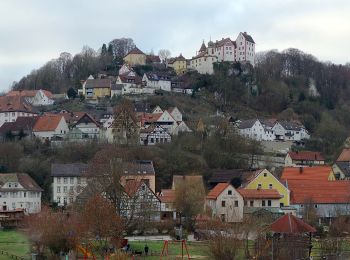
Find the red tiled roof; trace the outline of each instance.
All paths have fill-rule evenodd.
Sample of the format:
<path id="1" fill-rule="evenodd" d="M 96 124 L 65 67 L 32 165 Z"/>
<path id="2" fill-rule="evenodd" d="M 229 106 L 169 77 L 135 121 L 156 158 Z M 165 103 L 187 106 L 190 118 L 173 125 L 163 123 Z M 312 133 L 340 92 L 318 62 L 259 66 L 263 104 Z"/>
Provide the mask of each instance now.
<path id="1" fill-rule="evenodd" d="M 132 49 L 126 56 L 130 54 L 141 54 L 145 55 L 141 50 L 136 47 Z"/>
<path id="2" fill-rule="evenodd" d="M 54 131 L 58 126 L 60 122 L 63 117 L 64 116 L 60 115 L 47 114 L 43 116 L 41 116 L 39 117 L 36 122 L 33 128 L 34 133 L 35 132 L 46 131 Z"/>
<path id="3" fill-rule="evenodd" d="M 142 183 L 141 181 L 133 180 L 128 180 L 124 186 L 124 191 L 129 195 L 127 196 L 133 197 L 136 193 L 140 187 Z"/>
<path id="4" fill-rule="evenodd" d="M 29 112 L 33 113 L 32 108 L 32 106 L 25 101 L 23 97 L 19 96 L 0 96 L 0 112 L 9 112 L 14 111 Z"/>
<path id="5" fill-rule="evenodd" d="M 208 194 L 206 198 L 209 199 L 217 199 L 217 197 L 231 184 L 227 183 L 218 183 Z"/>
<path id="6" fill-rule="evenodd" d="M 270 225 L 271 232 L 272 231 L 276 233 L 299 234 L 308 233 L 312 233 L 316 232 L 316 229 L 304 222 L 300 219 L 296 217 L 291 214 L 286 214 L 278 219 Z"/>
<path id="7" fill-rule="evenodd" d="M 328 181 L 329 176 L 332 172 L 332 168 L 328 166 L 315 166 L 311 167 L 285 167 L 283 170 L 282 174 L 281 179 L 286 180 L 289 182 L 291 180 L 321 180 Z"/>
<path id="8" fill-rule="evenodd" d="M 175 196 L 176 198 L 175 191 L 176 190 L 170 189 L 162 189 L 160 194 L 158 195 L 160 196 L 158 196 L 161 201 L 161 202 L 166 203 L 174 203 L 175 201 Z"/>
<path id="9" fill-rule="evenodd" d="M 63 113 L 60 113 L 60 115 L 62 115 L 65 119 L 68 124 L 73 124 L 79 121 L 86 113 L 87 112 L 67 112 Z"/>
<path id="10" fill-rule="evenodd" d="M 323 156 L 320 152 L 315 152 L 303 151 L 299 151 L 297 152 L 290 152 L 288 153 L 292 160 L 307 161 L 323 161 L 325 160 Z"/>
<path id="11" fill-rule="evenodd" d="M 350 203 L 350 181 L 333 181 L 307 180 L 303 181 L 297 180 L 288 180 L 288 187 L 291 192 L 291 204 L 302 204 L 311 202 L 320 204 L 325 203 L 325 204 L 344 203 Z"/>
<path id="12" fill-rule="evenodd" d="M 30 97 L 34 97 L 37 93 L 40 90 L 22 90 L 20 91 L 11 91 L 6 94 L 6 96 L 13 96 Z M 50 91 L 46 90 L 42 90 L 45 95 L 49 98 L 52 98 L 53 96 L 53 95 Z"/>
<path id="13" fill-rule="evenodd" d="M 279 199 L 282 197 L 278 192 L 276 189 L 242 189 L 242 188 L 237 190 L 244 198 L 245 199 Z"/>
<path id="14" fill-rule="evenodd" d="M 149 123 L 153 123 L 158 121 L 158 119 L 164 114 L 162 113 L 142 113 L 138 116 L 138 120 L 141 122 L 141 126 L 143 126 L 145 122 Z"/>
<path id="15" fill-rule="evenodd" d="M 344 148 L 339 156 L 336 161 L 338 162 L 339 161 L 344 161 L 349 162 L 350 160 L 350 148 Z"/>

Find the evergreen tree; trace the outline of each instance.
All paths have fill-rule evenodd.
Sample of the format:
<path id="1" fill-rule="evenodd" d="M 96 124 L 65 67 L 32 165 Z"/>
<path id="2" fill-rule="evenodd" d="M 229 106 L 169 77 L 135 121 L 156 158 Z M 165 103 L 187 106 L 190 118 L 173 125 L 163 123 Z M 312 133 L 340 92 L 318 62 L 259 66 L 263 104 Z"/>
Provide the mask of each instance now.
<path id="1" fill-rule="evenodd" d="M 108 52 L 106 44 L 105 43 L 102 45 L 101 54 L 102 57 L 107 56 Z"/>

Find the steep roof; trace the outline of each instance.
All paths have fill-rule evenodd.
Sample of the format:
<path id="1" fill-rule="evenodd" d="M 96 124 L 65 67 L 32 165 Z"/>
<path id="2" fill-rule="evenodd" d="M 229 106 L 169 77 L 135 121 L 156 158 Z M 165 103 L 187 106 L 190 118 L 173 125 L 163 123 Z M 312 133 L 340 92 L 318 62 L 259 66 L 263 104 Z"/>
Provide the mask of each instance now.
<path id="1" fill-rule="evenodd" d="M 217 199 L 217 198 L 226 188 L 230 186 L 230 184 L 228 183 L 219 183 L 207 194 L 206 198 L 209 199 Z"/>
<path id="2" fill-rule="evenodd" d="M 86 82 L 85 88 L 110 88 L 111 86 L 111 79 L 105 78 L 103 79 L 87 79 Z"/>
<path id="3" fill-rule="evenodd" d="M 239 129 L 245 129 L 250 128 L 254 125 L 257 120 L 258 122 L 258 119 L 250 119 L 246 120 L 241 121 L 240 125 L 239 123 Z"/>
<path id="4" fill-rule="evenodd" d="M 209 178 L 209 183 L 229 183 L 235 178 L 240 178 L 242 182 L 242 183 L 255 176 L 255 171 L 248 171 L 241 169 L 217 169 L 215 170 L 214 170 L 212 175 L 210 179 Z"/>
<path id="5" fill-rule="evenodd" d="M 80 120 L 86 113 L 86 112 L 81 111 L 83 112 L 72 112 L 60 113 L 61 116 L 62 114 L 68 124 L 74 124 Z"/>
<path id="6" fill-rule="evenodd" d="M 0 112 L 10 112 L 14 111 L 25 112 L 29 112 L 34 113 L 32 106 L 26 102 L 24 98 L 20 96 L 0 96 Z"/>
<path id="7" fill-rule="evenodd" d="M 304 180 L 323 181 L 321 180 L 327 181 L 332 172 L 332 168 L 328 166 L 314 166 L 312 167 L 285 167 L 283 170 L 282 174 L 281 179 L 289 181 L 288 182 L 288 186 L 290 181 L 291 180 L 301 180 L 306 181 Z"/>
<path id="8" fill-rule="evenodd" d="M 84 114 L 84 115 L 79 118 L 79 120 L 74 124 L 76 125 L 82 123 L 88 123 L 90 122 L 94 124 L 98 127 L 101 125 L 92 117 L 92 116 L 87 113 Z"/>
<path id="9" fill-rule="evenodd" d="M 35 132 L 48 131 L 55 131 L 58 126 L 62 118 L 65 118 L 61 115 L 47 114 L 39 117 L 38 118 L 33 128 L 34 133 Z"/>
<path id="10" fill-rule="evenodd" d="M 12 132 L 24 130 L 22 131 L 32 131 L 35 123 L 37 119 L 37 117 L 18 117 L 15 122 L 5 122 L 0 128 L 0 135 L 6 134 L 6 133 L 10 131 Z"/>
<path id="11" fill-rule="evenodd" d="M 53 95 L 50 91 L 41 89 L 39 90 L 27 90 L 11 91 L 6 94 L 6 96 L 13 96 L 30 97 L 34 97 L 37 93 L 37 92 L 41 90 L 48 98 L 52 98 L 53 96 Z"/>
<path id="12" fill-rule="evenodd" d="M 170 81 L 171 77 L 172 76 L 168 73 L 164 72 L 147 72 L 146 75 L 148 79 L 154 81 L 165 80 Z"/>
<path id="13" fill-rule="evenodd" d="M 199 50 L 199 52 L 205 52 L 206 50 L 207 49 L 205 44 L 204 41 L 203 41 L 201 46 Z"/>
<path id="14" fill-rule="evenodd" d="M 245 32 L 242 33 L 242 34 L 245 38 L 246 40 L 252 43 L 255 43 L 251 35 L 250 35 Z"/>
<path id="15" fill-rule="evenodd" d="M 141 84 L 142 82 L 142 78 L 135 73 L 135 75 L 131 75 L 130 72 L 126 72 L 126 73 L 119 75 L 120 80 L 124 83 L 128 83 Z"/>
<path id="16" fill-rule="evenodd" d="M 349 178 L 350 176 L 350 161 L 338 161 L 335 163 L 347 178 Z"/>
<path id="17" fill-rule="evenodd" d="M 278 219 L 270 225 L 270 228 L 272 232 L 278 233 L 295 234 L 312 233 L 316 232 L 316 229 L 304 222 L 300 219 L 291 214 L 286 214 Z"/>
<path id="18" fill-rule="evenodd" d="M 282 197 L 278 192 L 276 189 L 245 189 L 241 188 L 237 190 L 243 197 L 245 199 L 279 199 Z"/>
<path id="19" fill-rule="evenodd" d="M 323 161 L 325 160 L 323 156 L 320 152 L 319 152 L 301 151 L 296 151 L 298 152 L 290 152 L 288 153 L 292 160 L 309 161 Z"/>
<path id="20" fill-rule="evenodd" d="M 338 181 L 316 180 L 302 180 L 304 181 L 296 180 L 288 180 L 288 187 L 291 192 L 291 204 L 295 204 L 314 203 L 319 204 L 326 203 L 324 204 L 345 203 L 350 203 L 350 181 Z"/>
<path id="21" fill-rule="evenodd" d="M 130 51 L 129 52 L 126 56 L 132 54 L 141 54 L 145 55 L 141 50 L 136 47 L 134 48 Z"/>
<path id="22" fill-rule="evenodd" d="M 73 177 L 77 176 L 78 177 L 82 176 L 86 173 L 88 168 L 88 164 L 82 163 L 71 163 L 67 164 L 53 163 L 51 166 L 51 176 L 54 177 Z"/>
<path id="23" fill-rule="evenodd" d="M 338 162 L 341 161 L 345 161 L 350 162 L 350 148 L 344 148 L 339 156 L 336 161 Z"/>
<path id="24" fill-rule="evenodd" d="M 14 190 L 12 189 L 21 190 L 35 191 L 39 192 L 43 191 L 40 187 L 28 174 L 24 173 L 2 173 L 4 174 L 0 174 L 0 186 L 1 186 L 8 182 L 18 182 L 23 188 L 24 189 L 14 188 L 0 188 L 0 190 L 7 190 L 9 189 Z"/>
<path id="25" fill-rule="evenodd" d="M 232 44 L 235 45 L 235 43 L 229 38 L 222 38 L 222 40 L 218 41 L 215 42 L 215 47 L 221 47 L 228 43 L 228 44 Z"/>
<path id="26" fill-rule="evenodd" d="M 279 121 L 280 125 L 285 129 L 287 130 L 300 131 L 303 127 L 304 126 L 300 123 L 295 121 Z"/>
<path id="27" fill-rule="evenodd" d="M 125 192 L 129 197 L 133 197 L 136 193 L 142 184 L 142 181 L 132 180 L 128 180 L 124 186 L 124 188 L 123 186 Z"/>
<path id="28" fill-rule="evenodd" d="M 157 63 L 161 62 L 161 61 L 158 55 L 146 55 L 146 62 L 151 63 Z"/>

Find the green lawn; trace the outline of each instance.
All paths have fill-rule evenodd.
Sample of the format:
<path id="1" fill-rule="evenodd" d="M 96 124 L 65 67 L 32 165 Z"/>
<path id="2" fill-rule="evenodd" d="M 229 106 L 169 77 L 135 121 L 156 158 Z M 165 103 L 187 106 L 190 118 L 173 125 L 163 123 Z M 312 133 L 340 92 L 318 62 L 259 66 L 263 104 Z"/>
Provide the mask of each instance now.
<path id="1" fill-rule="evenodd" d="M 144 251 L 144 248 L 146 244 L 148 245 L 150 252 L 150 253 L 159 255 L 162 251 L 164 243 L 163 241 L 137 241 L 133 242 L 130 242 L 131 249 L 134 250 Z M 187 242 L 187 246 L 191 257 L 202 256 L 201 260 L 202 259 L 209 259 L 208 248 L 206 244 L 197 242 L 195 243 L 191 243 Z M 178 243 L 174 243 L 170 240 L 168 245 L 169 255 L 175 256 L 181 254 L 181 243 L 177 242 Z M 159 259 L 159 256 L 155 257 L 150 256 L 144 259 L 152 260 L 155 259 Z M 184 247 L 184 254 L 186 254 L 186 251 Z M 207 257 L 205 258 L 202 257 Z"/>
<path id="2" fill-rule="evenodd" d="M 19 232 L 14 230 L 10 230 L 8 231 L 0 231 L 0 260 L 7 260 L 11 259 L 10 257 L 3 255 L 1 255 L 1 250 L 7 251 L 8 252 L 17 256 L 28 256 L 28 252 L 30 251 L 30 244 L 26 236 Z"/>

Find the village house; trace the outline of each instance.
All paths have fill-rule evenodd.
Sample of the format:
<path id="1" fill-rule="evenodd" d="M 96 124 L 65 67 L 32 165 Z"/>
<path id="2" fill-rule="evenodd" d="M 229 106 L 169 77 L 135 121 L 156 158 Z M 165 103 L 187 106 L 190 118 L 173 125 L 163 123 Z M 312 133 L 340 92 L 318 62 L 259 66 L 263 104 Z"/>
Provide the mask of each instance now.
<path id="1" fill-rule="evenodd" d="M 81 193 L 83 189 L 87 184 L 87 179 L 86 175 L 88 168 L 88 164 L 81 163 L 61 164 L 55 163 L 51 165 L 51 176 L 53 180 L 52 185 L 52 198 L 53 202 L 56 202 L 58 206 L 64 206 L 74 202 L 77 196 Z"/>
<path id="2" fill-rule="evenodd" d="M 123 170 L 122 168 L 123 173 L 121 179 L 121 183 L 124 187 L 129 181 L 141 181 L 147 185 L 148 186 L 149 186 L 152 191 L 155 192 L 155 172 L 153 164 L 153 162 L 149 160 L 134 160 L 136 161 L 124 163 L 123 166 Z"/>
<path id="3" fill-rule="evenodd" d="M 276 122 L 272 129 L 273 129 L 274 132 L 277 140 L 292 141 L 301 141 L 304 139 L 308 139 L 311 137 L 306 129 L 301 123 L 293 121 L 279 121 L 277 122 Z"/>
<path id="4" fill-rule="evenodd" d="M 141 50 L 136 47 L 135 47 L 123 58 L 124 62 L 131 66 L 140 65 L 145 65 L 146 63 L 146 58 L 147 60 L 146 54 L 144 54 Z"/>
<path id="5" fill-rule="evenodd" d="M 243 212 L 244 200 L 242 196 L 231 184 L 227 183 L 218 183 L 213 189 L 209 191 L 208 195 L 206 197 L 206 207 L 211 210 L 211 217 L 216 217 L 220 218 L 223 222 L 241 222 L 243 219 Z"/>
<path id="6" fill-rule="evenodd" d="M 320 152 L 299 151 L 295 151 L 297 152 L 288 152 L 285 158 L 285 166 L 288 167 L 295 166 L 293 167 L 301 166 L 325 165 L 325 160 L 323 156 Z"/>
<path id="7" fill-rule="evenodd" d="M 161 203 L 161 220 L 175 220 L 179 217 L 176 211 L 175 204 L 175 200 L 176 196 L 175 191 L 174 189 L 161 189 L 161 192 L 158 193 L 158 198 L 160 199 Z"/>
<path id="8" fill-rule="evenodd" d="M 350 180 L 350 148 L 343 148 L 342 152 L 340 154 L 336 160 L 332 167 L 334 174 L 338 180 Z"/>
<path id="9" fill-rule="evenodd" d="M 124 195 L 121 201 L 121 215 L 125 218 L 143 222 L 146 221 L 159 221 L 161 217 L 160 215 L 161 209 L 161 202 L 153 190 L 144 181 L 130 180 L 125 183 L 124 187 Z"/>
<path id="10" fill-rule="evenodd" d="M 152 72 L 148 72 L 143 75 L 142 81 L 145 86 L 145 87 L 150 88 L 157 90 L 161 90 L 170 92 L 171 90 L 171 77 L 168 73 Z"/>
<path id="11" fill-rule="evenodd" d="M 27 138 L 33 137 L 33 128 L 37 119 L 37 117 L 18 117 L 15 122 L 7 122 L 3 124 L 0 128 L 0 140 L 10 139 L 19 140 L 23 138 Z"/>
<path id="12" fill-rule="evenodd" d="M 151 125 L 146 128 L 141 129 L 140 132 L 140 144 L 143 145 L 153 145 L 157 144 L 170 143 L 171 141 L 171 136 L 166 130 L 161 127 L 157 125 Z"/>
<path id="13" fill-rule="evenodd" d="M 17 96 L 0 96 L 0 128 L 4 123 L 9 122 L 15 122 L 18 117 L 32 117 L 37 116 L 37 114 L 33 109 L 31 105 L 25 101 L 23 97 Z"/>
<path id="14" fill-rule="evenodd" d="M 290 180 L 294 180 L 302 182 L 303 181 L 308 180 L 331 181 L 335 181 L 336 179 L 332 169 L 330 166 L 315 166 L 311 167 L 284 167 L 282 173 L 281 180 L 285 180 L 289 183 Z"/>
<path id="15" fill-rule="evenodd" d="M 266 208 L 280 208 L 280 202 L 279 202 L 282 196 L 279 193 L 276 189 L 247 189 L 241 188 L 237 190 L 242 196 L 244 200 L 244 205 L 245 207 Z"/>
<path id="16" fill-rule="evenodd" d="M 116 85 L 122 85 L 122 92 L 121 90 L 122 95 L 131 94 L 142 94 L 144 91 L 142 85 L 142 81 L 141 77 L 137 75 L 134 71 L 130 71 L 123 74 L 119 74 L 116 81 Z"/>
<path id="17" fill-rule="evenodd" d="M 37 184 L 28 174 L 24 173 L 4 173 L 0 175 L 0 203 L 1 211 L 5 211 L 24 210 L 27 214 L 37 213 L 41 211 L 41 195 L 43 190 Z"/>
<path id="18" fill-rule="evenodd" d="M 6 94 L 6 96 L 17 96 L 22 97 L 30 104 L 34 106 L 46 106 L 54 104 L 54 100 L 53 95 L 50 91 L 46 90 L 38 89 L 40 90 L 27 90 L 11 91 Z"/>
<path id="19" fill-rule="evenodd" d="M 177 75 L 184 74 L 186 71 L 187 66 L 187 62 L 185 58 L 184 58 L 182 54 L 181 53 L 178 57 L 172 58 L 171 58 L 168 60 L 166 62 L 167 67 L 173 68 Z"/>
<path id="20" fill-rule="evenodd" d="M 257 170 L 249 179 L 246 183 L 243 183 L 243 187 L 246 189 L 250 189 L 257 190 L 259 189 L 268 190 L 276 189 L 281 196 L 279 200 L 279 207 L 282 207 L 289 206 L 290 200 L 290 192 L 285 181 L 280 180 L 269 171 L 266 169 L 260 169 L 262 170 Z"/>
<path id="21" fill-rule="evenodd" d="M 259 119 L 251 119 L 247 120 L 239 121 L 238 126 L 238 130 L 239 134 L 245 137 L 256 140 L 261 141 L 272 141 L 275 139 L 275 135 L 273 131 L 263 126 L 263 125 Z"/>
<path id="22" fill-rule="evenodd" d="M 64 116 L 57 114 L 45 114 L 45 115 L 38 117 L 38 118 L 33 128 L 33 132 L 34 136 L 44 140 L 50 140 L 54 137 L 56 138 L 63 139 L 65 134 L 68 133 L 69 129 L 67 124 L 64 118 Z"/>
<path id="23" fill-rule="evenodd" d="M 112 82 L 111 79 L 107 78 L 101 78 L 95 79 L 90 75 L 88 79 L 82 84 L 82 92 L 86 99 L 96 100 L 99 98 L 111 97 L 111 86 Z"/>
<path id="24" fill-rule="evenodd" d="M 79 119 L 71 128 L 71 130 L 77 129 L 81 131 L 83 140 L 84 139 L 99 139 L 100 137 L 100 124 L 87 113 L 84 113 Z"/>

